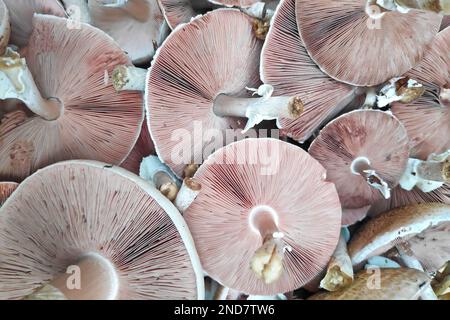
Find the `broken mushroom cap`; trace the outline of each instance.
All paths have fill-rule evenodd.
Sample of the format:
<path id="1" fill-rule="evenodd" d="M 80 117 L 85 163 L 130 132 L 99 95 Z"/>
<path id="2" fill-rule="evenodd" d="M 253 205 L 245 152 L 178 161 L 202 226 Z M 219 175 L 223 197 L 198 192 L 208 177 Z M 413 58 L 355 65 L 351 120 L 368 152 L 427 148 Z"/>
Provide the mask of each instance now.
<path id="1" fill-rule="evenodd" d="M 214 8 L 213 4 L 207 0 L 158 0 L 161 9 L 168 24 L 171 29 L 175 29 L 179 25 L 184 23 L 188 23 L 191 19 L 199 14 L 203 14 L 206 11 Z"/>
<path id="2" fill-rule="evenodd" d="M 18 183 L 12 182 L 0 182 L 0 208 L 3 204 L 12 193 L 14 192 L 18 185 Z"/>
<path id="3" fill-rule="evenodd" d="M 32 116 L 2 135 L 2 143 L 0 147 L 0 179 L 19 181 L 40 168 L 58 161 L 74 159 L 89 159 L 102 161 L 113 164 L 120 164 L 127 156 L 138 138 L 144 115 L 142 94 L 135 92 L 116 92 L 109 80 L 109 76 L 116 65 L 131 63 L 120 47 L 108 36 L 98 29 L 82 23 L 81 29 L 66 29 L 67 19 L 44 15 L 34 15 L 34 28 L 26 52 L 26 63 L 15 54 L 4 59 L 16 59 L 13 70 L 25 81 L 20 84 L 31 99 L 26 102 L 34 103 L 35 91 L 30 91 L 38 86 L 43 98 L 33 105 L 39 111 L 44 110 L 44 103 L 54 102 L 60 108 L 51 121 L 37 115 Z M 7 77 L 2 77 L 3 73 L 0 67 L 0 83 L 13 88 L 15 83 Z"/>
<path id="4" fill-rule="evenodd" d="M 144 157 L 155 154 L 155 150 L 154 145 L 149 132 L 147 124 L 147 121 L 144 120 L 139 137 L 135 145 L 128 156 L 125 160 L 120 166 L 124 168 L 138 175 L 139 175 L 140 166 L 142 161 Z"/>
<path id="5" fill-rule="evenodd" d="M 38 171 L 23 182 L 3 206 L 0 218 L 0 250 L 2 254 L 2 267 L 0 271 L 0 299 L 33 298 L 34 295 L 53 287 L 68 299 L 203 299 L 204 291 L 203 274 L 191 236 L 185 223 L 176 208 L 155 189 L 143 180 L 123 169 L 97 162 L 80 160 L 59 163 Z M 76 279 L 66 274 L 66 270 L 72 270 L 68 273 L 75 276 L 78 269 L 80 287 L 78 291 L 66 284 Z"/>
<path id="6" fill-rule="evenodd" d="M 64 8 L 58 0 L 3 0 L 8 8 L 11 22 L 11 35 L 10 44 L 16 45 L 20 48 L 25 47 L 28 43 L 33 27 L 32 21 L 34 13 L 45 14 L 62 17 L 66 16 Z"/>
<path id="7" fill-rule="evenodd" d="M 210 156 L 200 167 L 194 177 L 202 186 L 200 193 L 184 213 L 185 218 L 194 238 L 204 270 L 211 277 L 226 287 L 251 295 L 273 295 L 294 290 L 307 283 L 325 268 L 338 242 L 341 222 L 341 208 L 334 185 L 325 180 L 325 170 L 320 164 L 300 148 L 282 141 L 264 138 L 254 139 L 250 138 L 230 144 L 220 149 Z"/>
<path id="8" fill-rule="evenodd" d="M 327 170 L 327 179 L 335 184 L 340 197 L 343 208 L 360 208 L 372 204 L 381 198 L 390 198 L 390 190 L 397 185 L 406 167 L 409 154 L 408 136 L 404 127 L 396 118 L 385 112 L 370 110 L 357 110 L 343 115 L 328 123 L 320 132 L 319 136 L 314 140 L 309 149 L 309 153 L 321 163 Z"/>
<path id="9" fill-rule="evenodd" d="M 438 34 L 425 54 L 423 59 L 420 64 L 406 74 L 407 77 L 418 81 L 425 87 L 425 91 L 422 96 L 410 103 L 403 103 L 397 102 L 393 103 L 391 109 L 394 114 L 405 126 L 411 141 L 411 156 L 419 159 L 426 160 L 429 155 L 433 153 L 438 154 L 450 149 L 450 101 L 450 60 L 449 56 L 450 46 L 450 28 L 447 28 Z"/>
<path id="10" fill-rule="evenodd" d="M 89 0 L 89 5 L 90 23 L 109 34 L 131 58 L 135 64 L 147 63 L 153 56 L 158 48 L 167 36 L 169 30 L 158 4 L 156 0 L 128 0 L 121 6 L 117 7 L 105 6 L 97 0 Z"/>
<path id="11" fill-rule="evenodd" d="M 450 229 L 450 205 L 437 203 L 424 203 L 393 209 L 380 215 L 364 224 L 353 236 L 349 243 L 348 248 L 352 261 L 353 265 L 358 266 L 370 257 L 382 254 L 395 246 L 401 244 L 405 244 L 416 259 L 421 263 L 423 268 L 427 271 L 436 271 L 446 263 L 450 258 L 450 243 L 449 239 Z"/>
<path id="12" fill-rule="evenodd" d="M 9 42 L 11 30 L 10 27 L 10 21 L 9 16 L 8 9 L 5 4 L 2 0 L 0 0 L 0 55 L 3 55 Z"/>
<path id="13" fill-rule="evenodd" d="M 311 57 L 325 73 L 340 81 L 359 86 L 371 86 L 380 84 L 392 78 L 403 74 L 416 65 L 421 59 L 425 50 L 439 30 L 442 17 L 435 13 L 416 10 L 411 10 L 407 12 L 388 11 L 379 6 L 375 0 L 325 0 L 315 1 L 313 5 L 310 0 L 297 0 L 296 5 L 296 16 L 301 36 Z"/>
<path id="14" fill-rule="evenodd" d="M 427 284 L 431 281 L 430 277 L 425 273 L 415 269 L 403 268 L 395 269 L 373 269 L 363 270 L 358 273 L 350 286 L 342 290 L 331 292 L 321 292 L 309 298 L 308 300 L 417 300 Z"/>
<path id="15" fill-rule="evenodd" d="M 320 70 L 315 63 L 309 56 L 299 35 L 295 13 L 295 0 L 283 0 L 278 6 L 272 21 L 271 26 L 261 53 L 261 75 L 263 82 L 274 86 L 274 95 L 297 95 L 303 100 L 304 110 L 300 117 L 294 120 L 283 118 L 281 122 L 281 133 L 301 142 L 306 140 L 322 125 L 342 111 L 355 97 L 356 91 L 352 87 L 334 80 Z"/>
<path id="16" fill-rule="evenodd" d="M 297 118 L 302 113 L 302 101 L 296 97 L 270 97 L 271 86 L 261 86 L 262 90 L 256 90 L 263 98 L 250 98 L 248 88 L 256 88 L 260 83 L 258 71 L 260 51 L 262 42 L 256 38 L 252 28 L 252 18 L 236 9 L 218 9 L 196 18 L 189 23 L 176 28 L 159 49 L 152 64 L 147 85 L 147 108 L 150 131 L 159 157 L 181 178 L 185 166 L 192 163 L 201 164 L 204 157 L 208 156 L 211 152 L 227 143 L 229 136 L 225 137 L 225 129 L 243 127 L 239 122 L 243 118 L 248 118 L 245 131 L 263 120 L 276 119 L 283 117 Z M 232 133 L 239 139 L 240 130 L 236 130 Z"/>

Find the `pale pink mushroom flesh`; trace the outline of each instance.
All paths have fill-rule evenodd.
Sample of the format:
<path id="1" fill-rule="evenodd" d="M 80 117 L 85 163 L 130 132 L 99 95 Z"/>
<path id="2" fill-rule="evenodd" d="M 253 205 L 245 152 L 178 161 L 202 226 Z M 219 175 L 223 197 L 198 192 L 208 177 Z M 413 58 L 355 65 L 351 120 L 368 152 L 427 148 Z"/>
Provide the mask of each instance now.
<path id="1" fill-rule="evenodd" d="M 351 209 L 360 208 L 371 204 L 384 197 L 381 192 L 368 184 L 363 174 L 363 170 L 372 170 L 391 188 L 396 186 L 406 168 L 409 154 L 408 136 L 405 129 L 397 119 L 390 115 L 381 111 L 359 110 L 342 115 L 325 126 L 309 148 L 309 153 L 327 169 L 327 179 L 335 184 L 343 207 Z M 367 177 L 374 182 L 379 178 L 373 177 Z"/>
<path id="2" fill-rule="evenodd" d="M 2 256 L 0 271 L 0 299 L 19 299 L 31 294 L 35 290 L 48 283 L 62 285 L 58 289 L 71 299 L 198 299 L 203 293 L 203 274 L 187 228 L 175 208 L 144 181 L 122 169 L 91 161 L 68 161 L 53 165 L 39 171 L 24 181 L 4 205 L 0 217 L 0 249 Z M 87 270 L 88 274 L 81 273 L 81 290 L 73 290 L 58 282 L 58 274 L 64 274 L 70 265 L 81 265 L 86 257 L 102 259 L 109 264 L 108 275 L 98 274 L 93 279 L 102 279 L 103 283 L 86 283 L 83 277 L 91 279 L 96 270 Z"/>
<path id="3" fill-rule="evenodd" d="M 295 13 L 295 0 L 284 0 L 279 5 L 275 14 L 261 54 L 261 74 L 263 82 L 274 86 L 274 95 L 299 95 L 304 103 L 304 110 L 301 116 L 296 120 L 286 119 L 281 119 L 281 133 L 301 142 L 307 140 L 312 134 L 316 130 L 328 120 L 343 110 L 351 101 L 355 95 L 352 87 L 334 80 L 321 71 L 309 56 L 299 35 Z"/>
<path id="4" fill-rule="evenodd" d="M 370 86 L 380 84 L 394 77 L 402 75 L 417 64 L 421 59 L 425 50 L 439 30 L 442 16 L 431 12 L 411 10 L 407 13 L 389 11 L 383 12 L 374 0 L 320 0 L 312 2 L 308 0 L 296 0 L 296 16 L 301 36 L 311 57 L 320 67 L 325 72 L 337 80 L 359 86 Z"/>
<path id="5" fill-rule="evenodd" d="M 33 27 L 32 22 L 34 13 L 43 14 L 47 14 L 62 17 L 66 16 L 64 8 L 58 0 L 3 0 L 8 8 L 11 21 L 11 39 L 10 43 L 15 45 L 21 48 L 26 46 L 31 35 Z"/>
<path id="6" fill-rule="evenodd" d="M 450 48 L 450 27 L 439 33 L 435 38 L 420 64 L 405 75 L 423 84 L 426 90 L 422 96 L 410 103 L 403 103 L 397 102 L 393 103 L 391 109 L 394 114 L 405 126 L 411 141 L 411 156 L 424 160 L 432 153 L 439 154 L 450 149 L 450 60 L 449 56 Z"/>
<path id="7" fill-rule="evenodd" d="M 7 180 L 20 181 L 38 169 L 59 161 L 73 159 L 89 159 L 102 161 L 119 165 L 127 156 L 139 136 L 140 128 L 144 116 L 142 94 L 135 92 L 116 92 L 108 78 L 115 66 L 122 64 L 130 64 L 129 60 L 120 48 L 102 31 L 85 24 L 78 30 L 70 30 L 66 28 L 67 19 L 44 15 L 35 15 L 34 20 L 34 29 L 31 35 L 25 58 L 28 66 L 44 98 L 56 97 L 64 108 L 56 120 L 49 121 L 35 115 L 28 118 L 5 133 L 0 146 L 0 179 Z"/>
<path id="8" fill-rule="evenodd" d="M 341 219 L 341 208 L 334 184 L 324 181 L 325 169 L 304 151 L 296 146 L 278 140 L 261 138 L 259 139 L 246 139 L 229 145 L 215 152 L 199 169 L 194 177 L 202 186 L 202 190 L 184 214 L 186 220 L 192 233 L 204 269 L 207 274 L 225 286 L 246 294 L 259 295 L 271 295 L 291 291 L 304 285 L 317 275 L 325 267 L 335 248 L 339 238 Z M 283 235 L 282 240 L 291 250 L 285 250 L 283 262 L 283 272 L 280 278 L 274 282 L 267 284 L 255 275 L 249 266 L 254 253 L 261 245 L 263 235 L 268 229 L 272 230 L 274 224 Z M 261 161 L 266 161 L 269 154 L 273 160 L 265 165 L 271 165 L 271 170 L 264 173 L 265 168 Z"/>
<path id="9" fill-rule="evenodd" d="M 147 110 L 149 117 L 149 127 L 158 155 L 178 176 L 182 177 L 184 167 L 192 162 L 201 163 L 204 147 L 211 141 L 203 141 L 203 137 L 194 136 L 195 125 L 204 132 L 211 130 L 224 130 L 238 127 L 235 118 L 216 116 L 213 111 L 214 100 L 220 94 L 229 94 L 235 96 L 250 96 L 245 87 L 257 88 L 260 83 L 258 71 L 260 51 L 262 44 L 253 34 L 251 19 L 243 13 L 233 9 L 220 9 L 208 13 L 175 30 L 166 40 L 156 55 L 152 65 L 148 83 Z M 189 150 L 190 154 L 173 159 L 175 152 L 174 147 L 181 147 L 185 150 Z M 180 141 L 185 136 L 188 140 Z"/>
<path id="10" fill-rule="evenodd" d="M 149 61 L 163 41 L 168 33 L 168 29 L 162 13 L 156 0 L 128 0 L 123 7 L 108 7 L 98 3 L 98 0 L 89 0 L 89 5 L 90 23 L 109 34 L 131 58 L 135 64 L 145 63 Z"/>

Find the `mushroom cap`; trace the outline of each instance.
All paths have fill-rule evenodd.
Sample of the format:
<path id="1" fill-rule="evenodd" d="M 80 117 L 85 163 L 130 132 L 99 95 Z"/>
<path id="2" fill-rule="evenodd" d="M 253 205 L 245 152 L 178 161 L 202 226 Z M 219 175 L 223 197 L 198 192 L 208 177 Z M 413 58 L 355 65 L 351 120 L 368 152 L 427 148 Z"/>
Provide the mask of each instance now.
<path id="1" fill-rule="evenodd" d="M 92 25 L 99 28 L 109 34 L 131 58 L 135 64 L 144 63 L 149 62 L 157 50 L 169 32 L 162 13 L 157 1 L 153 0 L 129 0 L 124 6 L 125 8 L 115 8 L 102 5 L 96 0 L 89 0 L 89 11 Z M 136 19 L 125 10 L 127 6 L 137 6 L 139 11 L 142 15 L 142 22 Z"/>
<path id="2" fill-rule="evenodd" d="M 411 156 L 425 160 L 432 153 L 438 154 L 450 149 L 450 102 L 446 102 L 439 98 L 442 88 L 450 87 L 450 27 L 439 33 L 435 38 L 429 49 L 425 52 L 424 59 L 416 67 L 406 74 L 406 76 L 423 84 L 426 90 L 422 96 L 410 103 L 403 103 L 397 102 L 393 103 L 391 109 L 394 114 L 405 126 L 411 141 Z"/>
<path id="3" fill-rule="evenodd" d="M 207 0 L 158 0 L 161 9 L 168 24 L 171 29 L 175 29 L 179 25 L 184 23 L 188 23 L 191 19 L 199 14 L 203 13 L 206 10 L 211 9 L 215 6 Z"/>
<path id="4" fill-rule="evenodd" d="M 56 97 L 64 104 L 64 112 L 57 120 L 49 121 L 37 116 L 32 116 L 2 136 L 2 143 L 0 147 L 0 179 L 19 181 L 38 169 L 58 161 L 74 159 L 87 159 L 119 164 L 126 158 L 137 140 L 144 115 L 142 94 L 138 92 L 117 92 L 107 79 L 116 65 L 131 63 L 118 45 L 108 36 L 100 30 L 85 24 L 79 29 L 66 29 L 67 19 L 45 15 L 34 15 L 34 29 L 27 48 L 26 62 L 43 97 Z"/>
<path id="5" fill-rule="evenodd" d="M 449 26 L 450 26 L 450 16 L 444 16 L 441 24 L 441 28 L 439 29 L 443 30 Z"/>
<path id="6" fill-rule="evenodd" d="M 405 190 L 398 186 L 392 190 L 391 197 L 390 199 L 383 199 L 373 204 L 370 208 L 368 215 L 372 217 L 377 216 L 382 213 L 395 208 L 416 204 L 426 203 L 430 203 L 434 202 L 439 203 L 450 204 L 450 185 L 445 183 L 442 187 L 437 189 L 430 192 L 424 192 L 417 188 L 415 188 L 410 191 Z"/>
<path id="7" fill-rule="evenodd" d="M 362 226 L 353 236 L 348 245 L 349 254 L 354 265 L 358 265 L 373 256 L 379 255 L 384 253 L 399 243 L 407 241 L 414 255 L 422 264 L 426 271 L 437 271 L 446 261 L 450 260 L 450 205 L 438 203 L 425 203 L 397 208 L 384 213 L 369 221 Z"/>
<path id="8" fill-rule="evenodd" d="M 8 9 L 5 4 L 2 0 L 0 0 L 0 55 L 3 55 L 7 46 L 8 46 L 11 31 L 10 26 L 10 21 L 9 16 Z"/>
<path id="9" fill-rule="evenodd" d="M 331 292 L 321 292 L 309 298 L 308 300 L 405 300 L 418 299 L 424 285 L 432 281 L 427 274 L 415 269 L 401 268 L 395 269 L 379 269 L 379 281 L 380 286 L 378 289 L 368 285 L 371 281 L 376 285 L 376 280 L 377 274 L 369 270 L 362 270 L 356 275 L 352 284 L 347 288 L 342 290 Z"/>
<path id="10" fill-rule="evenodd" d="M 312 2 L 308 0 L 296 0 L 296 15 L 301 37 L 311 57 L 320 67 L 325 72 L 337 80 L 359 86 L 371 86 L 380 84 L 390 79 L 405 73 L 417 64 L 421 60 L 425 50 L 439 30 L 442 16 L 430 12 L 415 10 L 411 10 L 407 13 L 387 11 L 378 19 L 371 18 L 366 12 L 367 0 L 323 0 Z"/>
<path id="11" fill-rule="evenodd" d="M 301 97 L 304 106 L 304 110 L 300 117 L 294 120 L 284 118 L 280 121 L 282 126 L 281 133 L 301 142 L 306 140 L 327 120 L 339 113 L 348 103 L 354 92 L 351 86 L 337 82 L 321 71 L 315 63 L 309 56 L 299 35 L 295 13 L 295 0 L 283 0 L 278 6 L 272 21 L 261 55 L 261 75 L 263 82 L 274 86 L 274 95 L 293 95 Z"/>
<path id="12" fill-rule="evenodd" d="M 196 18 L 189 23 L 176 28 L 159 49 L 152 63 L 148 80 L 147 101 L 146 105 L 150 130 L 158 155 L 178 176 L 182 177 L 184 167 L 194 161 L 198 164 L 202 162 L 204 149 L 214 139 L 195 135 L 216 130 L 222 130 L 238 127 L 234 118 L 216 116 L 213 111 L 213 100 L 220 94 L 228 94 L 234 96 L 250 96 L 245 87 L 257 88 L 260 83 L 258 71 L 260 50 L 263 43 L 255 37 L 252 28 L 252 19 L 245 14 L 235 9 L 218 9 Z M 176 150 L 189 150 L 188 159 L 179 159 Z"/>
<path id="13" fill-rule="evenodd" d="M 58 163 L 40 170 L 24 181 L 2 207 L 0 217 L 0 250 L 2 257 L 0 268 L 0 299 L 17 299 L 28 295 L 79 260 L 80 256 L 91 253 L 99 254 L 114 265 L 119 281 L 118 299 L 202 299 L 204 294 L 203 274 L 191 236 L 184 221 L 176 208 L 155 189 L 140 178 L 120 168 L 93 161 L 79 160 Z"/>
<path id="14" fill-rule="evenodd" d="M 228 7 L 234 7 L 232 6 L 247 8 L 245 7 L 249 7 L 258 2 L 262 0 L 209 0 L 209 2 L 216 4 L 222 5 Z"/>
<path id="15" fill-rule="evenodd" d="M 353 173 L 351 169 L 352 161 L 360 157 L 365 157 L 370 161 L 370 165 L 391 189 L 397 185 L 406 167 L 409 154 L 408 138 L 405 128 L 396 118 L 385 112 L 370 110 L 356 110 L 341 116 L 326 125 L 321 131 L 318 137 L 314 140 L 309 149 L 309 153 L 327 169 L 327 179 L 335 184 L 343 207 L 348 209 L 360 208 L 371 204 L 383 197 L 380 191 L 370 186 L 366 181 L 364 177 Z"/>
<path id="16" fill-rule="evenodd" d="M 14 192 L 18 185 L 18 183 L 12 182 L 0 182 L 0 208 L 3 204 L 12 193 Z"/>
<path id="17" fill-rule="evenodd" d="M 25 47 L 28 43 L 31 34 L 33 29 L 33 16 L 35 13 L 52 15 L 61 17 L 65 17 L 66 15 L 64 8 L 58 0 L 3 0 L 8 8 L 11 22 L 11 35 L 10 44 L 14 44 L 20 48 Z"/>
<path id="18" fill-rule="evenodd" d="M 323 270 L 334 251 L 339 238 L 341 222 L 341 209 L 337 193 L 333 184 L 325 181 L 325 170 L 320 164 L 300 148 L 279 140 L 262 138 L 241 140 L 220 149 L 210 156 L 200 167 L 194 177 L 203 187 L 197 197 L 185 212 L 184 216 L 191 231 L 205 272 L 211 277 L 226 287 L 251 295 L 271 295 L 291 291 L 307 283 Z M 277 281 L 266 285 L 250 268 L 250 260 L 262 242 L 260 233 L 255 230 L 251 223 L 251 212 L 261 207 L 274 210 L 278 219 L 278 230 L 284 234 L 283 241 L 293 249 L 284 253 L 283 273 Z M 270 157 L 270 165 L 274 167 L 264 173 L 266 161 Z"/>
<path id="19" fill-rule="evenodd" d="M 153 142 L 150 135 L 146 121 L 144 121 L 139 137 L 135 145 L 125 161 L 120 166 L 124 168 L 138 175 L 139 175 L 140 167 L 142 161 L 144 157 L 155 154 L 155 150 Z"/>
<path id="20" fill-rule="evenodd" d="M 343 208 L 342 211 L 342 224 L 343 226 L 347 226 L 352 225 L 358 222 L 363 220 L 366 216 L 371 208 L 371 206 L 370 205 L 359 208 L 355 208 L 351 209 Z"/>

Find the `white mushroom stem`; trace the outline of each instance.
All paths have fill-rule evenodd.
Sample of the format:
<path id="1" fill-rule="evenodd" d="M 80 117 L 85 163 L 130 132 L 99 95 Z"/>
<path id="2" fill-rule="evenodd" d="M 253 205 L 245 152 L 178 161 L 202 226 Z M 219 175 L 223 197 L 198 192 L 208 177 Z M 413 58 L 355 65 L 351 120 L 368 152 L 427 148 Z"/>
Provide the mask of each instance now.
<path id="1" fill-rule="evenodd" d="M 353 281 L 353 268 L 351 260 L 348 253 L 347 248 L 346 241 L 343 233 L 341 231 L 341 235 L 337 246 L 334 253 L 329 262 L 326 275 L 320 283 L 320 287 L 325 289 L 329 291 L 336 291 L 344 288 L 349 286 Z"/>
<path id="2" fill-rule="evenodd" d="M 403 242 L 396 245 L 398 251 L 401 259 L 406 266 L 410 268 L 418 270 L 424 272 L 424 270 L 421 264 L 414 256 L 411 251 L 407 242 Z M 422 289 L 420 296 L 422 300 L 438 300 L 438 299 L 430 283 L 426 283 Z"/>
<path id="3" fill-rule="evenodd" d="M 46 296 L 51 299 L 55 296 L 60 296 L 70 300 L 113 300 L 117 298 L 119 290 L 119 281 L 116 270 L 111 262 L 102 256 L 96 253 L 91 253 L 84 256 L 74 265 L 70 266 L 62 273 L 53 278 L 49 283 L 36 290 L 33 294 L 29 295 L 26 299 L 42 299 Z"/>
<path id="4" fill-rule="evenodd" d="M 403 175 L 400 180 L 400 186 L 406 190 L 412 190 L 415 186 L 424 192 L 430 192 L 439 188 L 445 183 L 450 182 L 450 159 L 448 151 L 442 154 L 446 157 L 439 158 L 439 155 L 435 155 L 435 157 L 425 161 L 413 158 L 409 158 L 407 167 Z"/>
<path id="5" fill-rule="evenodd" d="M 373 87 L 369 88 L 368 88 L 366 92 L 366 97 L 362 107 L 362 109 L 372 109 L 375 105 L 377 101 L 376 89 Z"/>
<path id="6" fill-rule="evenodd" d="M 229 290 L 229 288 L 222 286 L 224 285 L 218 284 L 218 286 L 214 294 L 213 299 L 214 300 L 226 300 Z"/>
<path id="7" fill-rule="evenodd" d="M 283 270 L 283 265 L 284 251 L 291 248 L 285 245 L 283 239 L 284 235 L 280 232 L 274 219 L 274 213 L 270 209 L 266 211 L 265 208 L 256 208 L 250 215 L 251 222 L 255 229 L 258 230 L 262 240 L 262 244 L 260 248 L 256 250 L 250 262 L 250 266 L 255 275 L 265 283 L 270 284 L 276 281 L 281 277 Z"/>
<path id="8" fill-rule="evenodd" d="M 26 64 L 25 59 L 20 57 L 18 53 L 7 47 L 6 54 L 0 57 L 0 100 L 13 99 L 17 99 L 21 101 L 34 113 L 47 120 L 55 120 L 63 113 L 63 104 L 56 98 L 43 98 L 35 83 L 32 75 Z"/>
<path id="9" fill-rule="evenodd" d="M 244 132 L 258 124 L 264 120 L 277 120 L 278 127 L 280 127 L 279 118 L 297 119 L 305 109 L 303 103 L 299 97 L 290 97 L 286 96 L 253 98 L 246 98 L 234 97 L 223 94 L 219 94 L 214 101 L 213 110 L 216 115 L 222 117 L 246 117 L 248 120 Z"/>
<path id="10" fill-rule="evenodd" d="M 77 22 L 88 23 L 88 25 L 91 21 L 88 4 L 89 3 L 85 0 L 62 0 L 66 9 L 66 11 L 71 19 Z"/>
<path id="11" fill-rule="evenodd" d="M 365 157 L 359 157 L 353 160 L 350 168 L 353 174 L 363 176 L 368 184 L 375 189 L 379 190 L 384 197 L 384 198 L 389 199 L 391 195 L 391 190 L 387 183 L 380 177 L 372 167 L 369 159 Z"/>
<path id="12" fill-rule="evenodd" d="M 181 187 L 177 195 L 174 203 L 175 205 L 181 213 L 185 212 L 201 191 L 201 184 L 193 178 L 185 178 Z"/>
<path id="13" fill-rule="evenodd" d="M 147 69 L 138 68 L 133 66 L 127 66 L 121 65 L 114 68 L 112 75 L 112 80 L 114 88 L 118 91 L 126 91 L 124 90 L 133 91 L 139 91 L 144 92 L 146 85 Z"/>
<path id="14" fill-rule="evenodd" d="M 444 102 L 450 103 L 450 89 L 448 88 L 441 88 L 440 95 L 440 99 L 443 103 Z"/>
<path id="15" fill-rule="evenodd" d="M 177 185 L 173 180 L 173 179 L 167 172 L 163 171 L 160 171 L 154 174 L 154 183 L 157 189 L 167 198 L 171 201 L 173 201 L 176 199 L 178 192 L 179 189 Z"/>

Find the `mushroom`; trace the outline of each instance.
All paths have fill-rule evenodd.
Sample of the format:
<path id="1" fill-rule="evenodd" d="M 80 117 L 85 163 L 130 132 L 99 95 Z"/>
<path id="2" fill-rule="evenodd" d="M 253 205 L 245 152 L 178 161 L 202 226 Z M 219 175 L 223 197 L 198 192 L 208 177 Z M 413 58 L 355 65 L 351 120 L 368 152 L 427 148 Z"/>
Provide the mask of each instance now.
<path id="1" fill-rule="evenodd" d="M 422 83 L 425 88 L 425 92 L 422 96 L 410 103 L 404 103 L 396 102 L 392 104 L 391 110 L 396 117 L 404 124 L 410 138 L 412 148 L 411 152 L 411 156 L 418 159 L 425 160 L 433 153 L 439 154 L 450 149 L 450 101 L 450 60 L 448 52 L 450 51 L 450 27 L 439 33 L 435 38 L 420 64 L 405 75 L 412 79 L 414 79 Z"/>
<path id="2" fill-rule="evenodd" d="M 8 99 L 15 98 L 21 100 L 34 114 L 27 119 L 4 134 L 0 146 L 0 179 L 19 181 L 38 169 L 57 161 L 83 158 L 118 164 L 125 159 L 138 138 L 143 118 L 143 96 L 135 92 L 116 92 L 109 81 L 109 75 L 116 65 L 131 63 L 123 52 L 103 31 L 84 24 L 78 29 L 66 29 L 67 19 L 46 15 L 34 15 L 34 26 L 24 58 L 9 48 L 7 54 L 0 58 L 0 99 Z"/>
<path id="3" fill-rule="evenodd" d="M 450 26 L 450 16 L 444 16 L 442 22 L 441 26 L 441 30 L 443 30 L 449 26 Z"/>
<path id="4" fill-rule="evenodd" d="M 174 201 L 180 188 L 180 184 L 177 178 L 166 165 L 161 162 L 157 156 L 151 155 L 152 156 L 145 157 L 142 162 L 140 168 L 140 176 L 144 179 L 149 182 L 165 196 L 171 201 Z"/>
<path id="5" fill-rule="evenodd" d="M 3 0 L 9 10 L 10 21 L 12 26 L 10 44 L 14 45 L 20 48 L 26 47 L 33 28 L 32 22 L 34 13 L 52 15 L 62 17 L 66 16 L 65 10 L 58 0 Z"/>
<path id="6" fill-rule="evenodd" d="M 227 7 L 234 7 L 232 6 L 238 7 L 242 7 L 244 8 L 249 7 L 260 1 L 261 0 L 209 0 L 209 2 L 226 6 Z"/>
<path id="7" fill-rule="evenodd" d="M 168 24 L 171 29 L 175 29 L 178 25 L 182 24 L 187 23 L 194 17 L 200 14 L 204 14 L 209 10 L 216 8 L 217 7 L 207 0 L 158 0 L 161 9 Z"/>
<path id="8" fill-rule="evenodd" d="M 119 2 L 124 4 L 113 6 L 104 4 L 106 0 L 88 0 L 89 5 L 90 23 L 104 31 L 117 41 L 121 48 L 127 52 L 135 64 L 140 64 L 149 62 L 168 34 L 169 29 L 167 24 L 156 0 L 141 0 L 113 1 L 114 2 Z"/>
<path id="9" fill-rule="evenodd" d="M 0 0 L 0 55 L 4 54 L 10 38 L 11 29 L 10 28 L 10 22 L 9 18 L 8 9 L 5 4 L 2 0 Z"/>
<path id="10" fill-rule="evenodd" d="M 146 104 L 150 131 L 159 157 L 181 178 L 185 165 L 194 163 L 201 164 L 204 158 L 210 154 L 211 146 L 216 149 L 227 143 L 226 129 L 241 127 L 235 122 L 240 118 L 248 117 L 244 132 L 264 120 L 278 119 L 282 117 L 297 119 L 303 109 L 303 103 L 298 96 L 284 96 L 270 97 L 272 89 L 270 86 L 260 86 L 257 91 L 261 98 L 248 98 L 247 88 L 258 86 L 260 82 L 258 73 L 260 49 L 262 44 L 253 34 L 251 18 L 236 9 L 218 9 L 196 18 L 189 23 L 177 28 L 167 39 L 157 52 L 148 76 Z M 234 129 L 233 135 L 237 133 Z"/>
<path id="11" fill-rule="evenodd" d="M 308 0 L 297 0 L 296 5 L 296 15 L 301 37 L 311 57 L 325 73 L 340 81 L 359 86 L 374 86 L 405 73 L 417 64 L 422 58 L 424 52 L 439 30 L 442 16 L 432 12 L 415 10 L 393 11 L 382 7 L 378 0 L 321 0 L 313 3 Z"/>
<path id="12" fill-rule="evenodd" d="M 442 267 L 450 258 L 450 243 L 449 239 L 450 231 L 450 205 L 437 203 L 425 203 L 396 208 L 379 215 L 366 223 L 358 230 L 349 243 L 348 250 L 354 266 L 358 266 L 370 257 L 382 254 L 394 247 L 405 246 L 414 258 L 419 262 L 425 271 L 430 272 L 434 272 Z"/>
<path id="13" fill-rule="evenodd" d="M 12 193 L 14 192 L 18 185 L 18 183 L 12 182 L 0 182 L 0 208 L 3 204 Z"/>
<path id="14" fill-rule="evenodd" d="M 148 183 L 126 170 L 99 162 L 81 160 L 58 163 L 40 170 L 25 180 L 1 208 L 0 221 L 0 250 L 2 258 L 0 270 L 0 299 L 42 299 L 42 295 L 70 299 L 203 299 L 204 293 L 203 275 L 193 241 L 185 223 L 175 207 Z"/>
<path id="15" fill-rule="evenodd" d="M 297 120 L 284 118 L 280 120 L 282 127 L 280 133 L 302 142 L 306 140 L 321 126 L 341 112 L 356 96 L 358 91 L 350 86 L 336 81 L 324 74 L 310 58 L 299 35 L 295 15 L 295 0 L 282 0 L 279 5 L 272 20 L 272 26 L 266 38 L 261 55 L 261 75 L 263 82 L 274 86 L 274 95 L 298 95 L 304 103 L 304 111 Z"/>
<path id="16" fill-rule="evenodd" d="M 367 215 L 372 206 L 368 205 L 360 208 L 343 208 L 342 213 L 342 225 L 345 226 L 349 226 L 363 220 Z"/>
<path id="17" fill-rule="evenodd" d="M 126 160 L 124 160 L 120 167 L 122 167 L 138 175 L 139 175 L 140 166 L 143 159 L 148 156 L 155 154 L 155 150 L 153 142 L 150 136 L 146 120 L 144 121 L 141 130 L 141 132 L 137 141 L 132 150 L 128 156 Z"/>
<path id="18" fill-rule="evenodd" d="M 254 139 L 250 138 L 227 145 L 214 153 L 200 166 L 194 177 L 201 185 L 201 191 L 184 213 L 185 218 L 194 238 L 204 270 L 211 277 L 224 286 L 249 295 L 260 295 L 269 296 L 291 291 L 307 283 L 325 268 L 337 244 L 339 237 L 341 210 L 334 184 L 325 181 L 325 170 L 320 164 L 300 148 L 279 140 L 264 138 Z"/>
<path id="19" fill-rule="evenodd" d="M 355 277 L 355 279 L 351 285 L 345 289 L 333 292 L 322 292 L 312 296 L 308 300 L 417 300 L 420 296 L 426 286 L 431 280 L 429 276 L 425 273 L 414 269 L 404 268 L 396 269 L 372 269 L 360 271 Z"/>
<path id="20" fill-rule="evenodd" d="M 397 185 L 407 165 L 409 150 L 408 137 L 402 124 L 394 117 L 385 112 L 372 110 L 357 110 L 340 116 L 325 126 L 309 148 L 309 153 L 321 163 L 327 170 L 327 176 L 329 181 L 333 182 L 336 186 L 343 208 L 360 208 L 372 204 L 380 199 L 390 197 L 391 189 Z"/>

